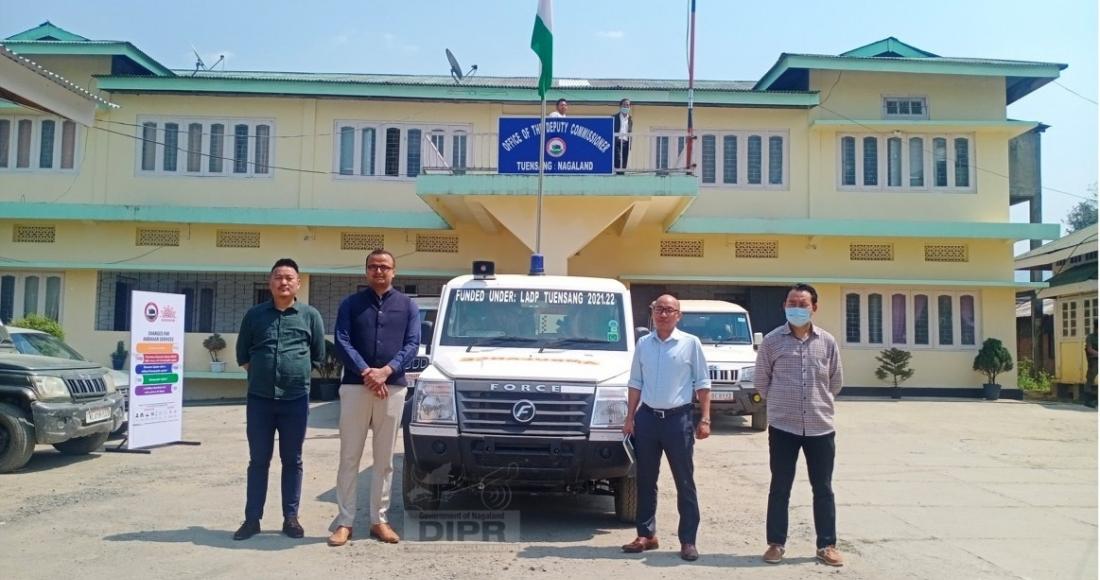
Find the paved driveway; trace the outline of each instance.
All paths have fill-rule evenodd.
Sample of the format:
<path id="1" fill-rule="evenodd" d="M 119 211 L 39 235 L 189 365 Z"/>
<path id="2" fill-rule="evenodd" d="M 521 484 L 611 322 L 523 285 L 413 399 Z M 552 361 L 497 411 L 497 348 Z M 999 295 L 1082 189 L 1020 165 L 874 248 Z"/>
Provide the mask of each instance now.
<path id="1" fill-rule="evenodd" d="M 776 567 L 760 563 L 768 480 L 766 435 L 748 430 L 745 418 L 718 418 L 712 438 L 697 445 L 696 470 L 703 511 L 699 562 L 686 564 L 676 556 L 674 486 L 663 469 L 658 522 L 663 549 L 640 556 L 622 555 L 617 547 L 633 537 L 633 527 L 616 523 L 607 497 L 521 498 L 510 507 L 522 511 L 520 541 L 504 544 L 405 542 L 393 547 L 358 538 L 341 549 L 324 545 L 327 525 L 334 514 L 338 403 L 314 404 L 306 447 L 302 518 L 308 537 L 297 542 L 279 535 L 278 460 L 274 460 L 265 533 L 243 543 L 229 539 L 242 516 L 247 453 L 242 405 L 188 407 L 185 411 L 184 437 L 202 442 L 201 447 L 165 446 L 148 455 L 100 454 L 73 460 L 42 446 L 24 471 L 0 477 L 0 568 L 6 578 L 221 578 L 226 577 L 311 578 L 343 576 L 434 579 L 504 577 L 569 578 L 802 578 L 826 575 L 850 578 L 1097 578 L 1097 413 L 1079 406 L 1013 402 L 843 401 L 838 404 L 838 463 L 835 477 L 840 537 L 849 565 L 837 571 L 814 563 L 810 489 L 801 464 L 793 498 L 787 562 Z M 455 497 L 443 508 L 480 509 L 478 497 Z M 360 505 L 366 507 L 369 455 L 363 465 Z M 402 512 L 397 482 L 393 520 L 401 532 Z M 366 532 L 366 522 L 357 522 L 357 537 Z"/>

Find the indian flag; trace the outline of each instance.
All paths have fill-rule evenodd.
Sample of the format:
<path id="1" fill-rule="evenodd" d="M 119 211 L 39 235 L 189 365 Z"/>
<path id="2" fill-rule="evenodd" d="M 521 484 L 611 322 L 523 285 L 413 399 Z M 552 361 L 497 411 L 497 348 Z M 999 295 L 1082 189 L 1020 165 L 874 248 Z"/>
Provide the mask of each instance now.
<path id="1" fill-rule="evenodd" d="M 552 80 L 553 41 L 552 32 L 553 28 L 552 19 L 552 0 L 539 0 L 532 36 L 531 47 L 540 59 L 541 67 L 538 85 L 538 90 L 540 97 L 545 98 L 546 92 L 551 88 Z"/>

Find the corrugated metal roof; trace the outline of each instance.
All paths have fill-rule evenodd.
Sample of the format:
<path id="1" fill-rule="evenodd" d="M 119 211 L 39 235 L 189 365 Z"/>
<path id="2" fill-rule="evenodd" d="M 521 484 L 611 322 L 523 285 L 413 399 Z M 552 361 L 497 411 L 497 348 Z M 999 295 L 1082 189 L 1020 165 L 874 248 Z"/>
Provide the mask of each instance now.
<path id="1" fill-rule="evenodd" d="M 175 69 L 174 73 L 181 77 L 203 78 L 225 80 L 287 81 L 412 86 L 439 86 L 454 87 L 459 86 L 483 88 L 536 88 L 538 77 L 473 76 L 456 83 L 452 77 L 439 75 L 360 74 L 352 73 L 318 73 L 263 71 L 198 71 Z M 616 89 L 661 90 L 687 90 L 687 81 L 674 79 L 596 79 L 560 78 L 554 80 L 553 88 L 573 90 L 612 90 Z M 726 81 L 696 80 L 695 91 L 751 91 L 755 81 Z M 774 91 L 801 93 L 805 91 Z"/>
<path id="2" fill-rule="evenodd" d="M 1001 60 L 997 59 L 950 57 L 914 58 L 910 57 L 872 57 L 829 55 L 806 53 L 784 53 L 780 56 L 802 57 L 849 62 L 857 61 L 878 62 L 890 61 L 902 63 L 926 63 L 930 62 L 939 63 L 950 63 L 980 65 L 1009 66 L 1020 66 L 1033 67 L 1037 65 L 1056 65 L 1064 68 L 1068 66 L 1060 63 L 1052 63 L 1033 61 Z"/>

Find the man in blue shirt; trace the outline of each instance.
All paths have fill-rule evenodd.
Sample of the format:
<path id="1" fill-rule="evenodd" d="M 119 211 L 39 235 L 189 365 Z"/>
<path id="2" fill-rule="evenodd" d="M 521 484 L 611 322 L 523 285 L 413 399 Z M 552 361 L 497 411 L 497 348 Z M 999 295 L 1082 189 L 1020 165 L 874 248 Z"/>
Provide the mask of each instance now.
<path id="1" fill-rule="evenodd" d="M 700 517 L 697 494 L 693 476 L 693 448 L 695 438 L 704 439 L 710 435 L 710 379 L 701 344 L 697 337 L 675 328 L 681 317 L 678 300 L 671 295 L 662 295 L 651 306 L 655 331 L 639 340 L 634 355 L 628 386 L 628 409 L 622 432 L 628 437 L 633 435 L 637 466 L 637 539 L 621 548 L 624 552 L 637 553 L 658 548 L 656 532 L 657 483 L 662 452 L 666 454 L 675 481 L 680 519 L 678 533 L 681 544 L 680 557 L 688 561 L 697 560 L 696 538 Z M 693 399 L 696 395 L 701 403 L 702 417 L 697 430 L 693 425 Z"/>
<path id="2" fill-rule="evenodd" d="M 320 313 L 314 308 L 295 299 L 300 286 L 298 266 L 292 259 L 282 258 L 274 264 L 268 279 L 272 299 L 252 307 L 243 318 L 236 346 L 236 361 L 248 373 L 248 393 L 246 407 L 246 428 L 250 457 L 247 473 L 247 496 L 244 522 L 234 535 L 234 540 L 245 540 L 259 532 L 267 492 L 269 467 L 273 452 L 275 433 L 279 432 L 279 449 L 282 466 L 281 482 L 284 520 L 283 533 L 292 538 L 302 538 L 304 534 L 298 518 L 303 473 L 302 452 L 309 410 L 308 393 L 312 367 L 324 361 L 325 333 Z"/>
<path id="3" fill-rule="evenodd" d="M 393 472 L 392 463 L 396 435 L 402 414 L 406 388 L 405 368 L 416 358 L 420 340 L 419 310 L 412 299 L 392 287 L 396 265 L 393 255 L 382 248 L 369 253 L 366 262 L 366 275 L 369 287 L 346 298 L 339 307 L 335 329 L 337 351 L 344 365 L 344 373 L 340 389 L 341 409 L 339 424 L 341 441 L 337 488 L 338 514 L 330 527 L 329 546 L 342 546 L 351 538 L 357 509 L 357 486 L 360 464 L 368 431 L 372 429 L 372 475 L 370 501 L 370 535 L 386 543 L 397 543 L 399 538 L 387 521 Z"/>

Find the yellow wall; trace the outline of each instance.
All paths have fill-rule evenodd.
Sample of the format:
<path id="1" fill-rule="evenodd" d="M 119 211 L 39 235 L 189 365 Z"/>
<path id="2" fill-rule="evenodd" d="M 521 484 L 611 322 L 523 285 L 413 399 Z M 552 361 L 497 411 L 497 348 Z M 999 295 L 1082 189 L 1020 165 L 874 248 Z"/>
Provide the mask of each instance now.
<path id="1" fill-rule="evenodd" d="M 861 120 L 882 118 L 882 96 L 926 96 L 930 120 L 1002 121 L 1006 116 L 1004 79 L 1000 77 L 985 77 L 921 74 L 906 74 L 811 70 L 809 89 L 821 92 L 821 107 L 815 109 L 812 118 L 835 119 L 847 118 Z"/>

